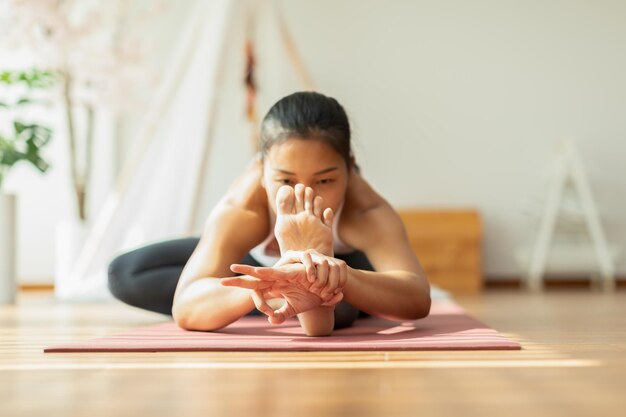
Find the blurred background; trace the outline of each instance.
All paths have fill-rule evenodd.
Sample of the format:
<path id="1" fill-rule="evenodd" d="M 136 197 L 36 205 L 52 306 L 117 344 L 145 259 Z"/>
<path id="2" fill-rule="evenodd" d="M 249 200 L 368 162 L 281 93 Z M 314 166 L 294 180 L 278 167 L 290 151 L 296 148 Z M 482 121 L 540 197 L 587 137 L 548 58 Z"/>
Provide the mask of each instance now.
<path id="1" fill-rule="evenodd" d="M 11 202 L 4 203 L 4 235 L 9 236 L 14 223 L 15 285 L 68 285 L 59 296 L 72 299 L 103 297 L 103 269 L 113 254 L 156 240 L 199 234 L 205 217 L 255 151 L 252 142 L 260 119 L 274 102 L 293 91 L 314 89 L 337 99 L 347 111 L 352 124 L 355 154 L 365 179 L 404 215 L 415 250 L 443 288 L 478 290 L 487 283 L 516 282 L 528 275 L 533 252 L 541 259 L 540 229 L 550 230 L 546 275 L 578 280 L 599 274 L 626 277 L 626 263 L 620 249 L 626 245 L 626 140 L 626 3 L 619 1 L 539 1 L 305 0 L 65 1 L 1 1 L 0 12 L 0 131 L 4 195 L 14 195 L 14 216 L 9 218 Z M 548 209 L 559 185 L 563 185 L 558 211 Z M 571 177 L 557 168 L 574 160 Z M 11 244 L 5 236 L 5 266 Z"/>

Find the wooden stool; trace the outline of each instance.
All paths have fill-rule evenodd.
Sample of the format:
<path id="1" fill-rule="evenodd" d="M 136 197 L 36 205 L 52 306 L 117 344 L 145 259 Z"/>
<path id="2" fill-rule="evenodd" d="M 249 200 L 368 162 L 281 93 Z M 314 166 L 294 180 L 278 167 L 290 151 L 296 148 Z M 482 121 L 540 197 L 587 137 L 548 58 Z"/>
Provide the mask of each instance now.
<path id="1" fill-rule="evenodd" d="M 480 215 L 476 210 L 448 210 L 402 209 L 398 211 L 405 225 L 410 243 L 425 271 L 430 283 L 454 293 L 479 292 L 482 287 L 482 229 Z"/>

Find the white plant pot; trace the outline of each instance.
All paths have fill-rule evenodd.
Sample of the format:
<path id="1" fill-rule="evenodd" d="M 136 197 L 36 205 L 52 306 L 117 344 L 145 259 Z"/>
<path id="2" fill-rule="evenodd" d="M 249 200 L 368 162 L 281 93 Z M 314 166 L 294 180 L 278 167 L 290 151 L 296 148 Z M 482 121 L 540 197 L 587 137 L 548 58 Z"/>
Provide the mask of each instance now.
<path id="1" fill-rule="evenodd" d="M 0 191 L 0 305 L 5 304 L 15 304 L 17 289 L 16 277 L 16 196 L 12 194 L 8 194 Z"/>
<path id="2" fill-rule="evenodd" d="M 70 281 L 71 272 L 82 249 L 88 234 L 88 225 L 76 219 L 60 221 L 56 226 L 55 235 L 55 241 L 56 245 L 55 252 L 55 274 L 54 279 L 55 291 L 55 295 L 61 298 L 75 290 L 72 286 L 77 284 Z"/>

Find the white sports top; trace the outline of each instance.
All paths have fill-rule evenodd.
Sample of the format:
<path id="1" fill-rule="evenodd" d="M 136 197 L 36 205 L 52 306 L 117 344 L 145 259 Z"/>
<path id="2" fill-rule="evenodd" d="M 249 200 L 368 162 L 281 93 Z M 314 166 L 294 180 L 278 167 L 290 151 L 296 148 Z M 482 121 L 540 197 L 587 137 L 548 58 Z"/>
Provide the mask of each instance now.
<path id="1" fill-rule="evenodd" d="M 264 241 L 250 250 L 250 255 L 262 265 L 265 266 L 273 266 L 280 258 L 280 253 L 277 249 L 268 248 L 268 246 L 275 238 L 273 230 L 275 225 L 276 216 L 270 208 L 270 233 Z M 335 214 L 333 218 L 333 223 L 332 227 L 334 244 L 334 254 L 344 254 L 353 252 L 355 249 L 349 246 L 340 240 L 337 231 L 338 222 L 344 205 L 343 201 Z"/>

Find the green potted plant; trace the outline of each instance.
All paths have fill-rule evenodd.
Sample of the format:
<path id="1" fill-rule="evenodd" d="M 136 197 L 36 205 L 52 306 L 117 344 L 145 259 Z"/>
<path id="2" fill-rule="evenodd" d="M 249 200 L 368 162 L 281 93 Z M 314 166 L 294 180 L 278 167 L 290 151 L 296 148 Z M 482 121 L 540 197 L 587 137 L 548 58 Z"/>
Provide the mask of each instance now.
<path id="1" fill-rule="evenodd" d="M 52 136 L 52 129 L 30 120 L 25 115 L 25 111 L 33 106 L 42 104 L 41 100 L 37 99 L 38 90 L 49 88 L 55 83 L 55 76 L 52 72 L 36 69 L 22 71 L 0 71 L 0 304 L 14 303 L 15 299 L 16 286 L 15 271 L 15 226 L 16 196 L 4 191 L 3 184 L 10 169 L 16 164 L 23 161 L 32 165 L 41 172 L 45 173 L 51 165 L 41 156 L 41 151 L 49 142 Z"/>
<path id="2" fill-rule="evenodd" d="M 85 277 L 74 276 L 72 272 L 81 254 L 92 227 L 92 210 L 99 209 L 92 200 L 96 165 L 96 148 L 112 147 L 116 134 L 107 132 L 107 127 L 115 126 L 128 112 L 141 112 L 146 102 L 139 96 L 154 83 L 155 77 L 146 61 L 146 53 L 157 46 L 150 41 L 150 22 L 165 11 L 170 0 L 137 3 L 124 0 L 96 1 L 35 1 L 5 0 L 6 5 L 0 13 L 0 50 L 5 44 L 8 50 L 21 52 L 37 66 L 53 69 L 58 79 L 57 87 L 51 97 L 54 101 L 57 119 L 53 125 L 59 129 L 54 140 L 63 143 L 67 150 L 68 176 L 76 208 L 57 220 L 54 249 L 55 255 L 54 279 L 55 297 L 64 300 L 80 300 L 85 298 Z"/>

